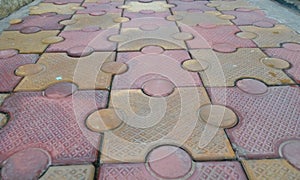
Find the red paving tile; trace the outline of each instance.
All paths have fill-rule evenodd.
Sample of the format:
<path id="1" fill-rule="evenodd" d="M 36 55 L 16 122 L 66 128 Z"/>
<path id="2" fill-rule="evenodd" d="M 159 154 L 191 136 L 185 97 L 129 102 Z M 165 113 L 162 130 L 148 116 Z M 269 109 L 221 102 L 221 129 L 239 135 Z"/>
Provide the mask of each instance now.
<path id="1" fill-rule="evenodd" d="M 75 13 L 80 14 L 88 14 L 95 13 L 103 11 L 104 12 L 117 13 L 121 13 L 122 11 L 122 9 L 116 8 L 124 3 L 120 2 L 111 2 L 109 3 L 83 3 L 82 6 L 86 8 L 85 9 L 79 10 Z M 101 2 L 100 0 L 99 2 Z"/>

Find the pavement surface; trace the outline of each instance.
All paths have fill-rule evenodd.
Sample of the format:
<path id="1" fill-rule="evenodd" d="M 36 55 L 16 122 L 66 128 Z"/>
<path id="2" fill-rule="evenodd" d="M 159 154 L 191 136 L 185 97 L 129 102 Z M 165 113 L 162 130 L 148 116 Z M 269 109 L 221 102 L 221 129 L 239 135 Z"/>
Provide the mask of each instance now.
<path id="1" fill-rule="evenodd" d="M 286 21 L 273 16 L 255 0 L 207 1 L 175 0 L 46 0 L 33 2 L 26 16 L 22 13 L 21 18 L 8 18 L 9 26 L 1 25 L 4 30 L 0 37 L 0 179 L 89 179 L 191 179 L 300 179 L 300 42 L 299 27 L 293 18 Z"/>

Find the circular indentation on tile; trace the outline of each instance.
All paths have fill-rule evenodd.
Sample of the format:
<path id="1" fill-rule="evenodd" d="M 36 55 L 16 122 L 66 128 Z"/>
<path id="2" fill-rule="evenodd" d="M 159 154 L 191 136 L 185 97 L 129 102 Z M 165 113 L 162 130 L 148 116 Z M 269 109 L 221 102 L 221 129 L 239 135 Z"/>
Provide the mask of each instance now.
<path id="1" fill-rule="evenodd" d="M 224 20 L 232 20 L 237 18 L 233 15 L 229 15 L 223 14 L 222 15 L 218 15 L 217 17 Z"/>
<path id="2" fill-rule="evenodd" d="M 72 57 L 84 57 L 89 55 L 93 53 L 94 51 L 95 50 L 91 47 L 87 46 L 77 46 L 73 47 L 67 50 L 67 54 Z"/>
<path id="3" fill-rule="evenodd" d="M 218 26 L 216 24 L 204 23 L 202 24 L 197 24 L 196 26 L 203 28 L 208 29 L 216 28 Z"/>
<path id="4" fill-rule="evenodd" d="M 285 43 L 284 42 L 283 47 L 289 50 L 296 51 L 300 51 L 300 44 L 294 43 Z"/>
<path id="5" fill-rule="evenodd" d="M 86 8 L 84 7 L 79 6 L 75 6 L 70 8 L 73 10 L 84 10 Z"/>
<path id="6" fill-rule="evenodd" d="M 243 80 L 239 80 L 236 85 L 237 85 L 238 88 L 243 91 L 250 94 L 257 95 L 263 94 L 267 92 L 268 90 L 267 86 L 263 82 L 253 79 L 241 79 Z"/>
<path id="7" fill-rule="evenodd" d="M 99 31 L 101 28 L 97 26 L 87 26 L 88 27 L 84 27 L 82 30 L 82 31 L 87 32 L 92 32 Z"/>
<path id="8" fill-rule="evenodd" d="M 34 26 L 28 26 L 30 27 L 25 27 L 20 30 L 21 33 L 25 34 L 29 34 L 36 33 L 42 30 L 40 27 Z"/>
<path id="9" fill-rule="evenodd" d="M 276 58 L 264 58 L 261 60 L 263 64 L 272 68 L 281 69 L 286 69 L 290 68 L 290 63 L 282 59 Z"/>
<path id="10" fill-rule="evenodd" d="M 236 125 L 237 121 L 237 117 L 235 113 L 230 109 L 224 106 L 219 105 L 215 105 L 209 104 L 210 105 L 205 105 L 200 108 L 199 111 L 199 118 L 205 122 L 211 125 L 222 128 L 230 128 Z"/>
<path id="11" fill-rule="evenodd" d="M 18 54 L 18 51 L 14 49 L 9 49 L 5 50 L 0 50 L 0 59 L 4 59 L 12 57 Z"/>
<path id="12" fill-rule="evenodd" d="M 44 91 L 44 95 L 49 98 L 62 98 L 67 97 L 73 94 L 77 91 L 78 87 L 74 84 L 69 82 L 60 82 L 55 84 L 54 84 L 50 86 Z"/>
<path id="13" fill-rule="evenodd" d="M 123 117 L 120 115 L 122 114 L 119 109 L 102 109 L 97 111 L 96 111 L 89 116 L 86 121 L 86 124 L 89 129 L 95 132 L 97 132 L 101 133 L 105 131 L 111 130 L 117 128 L 122 122 Z"/>
<path id="14" fill-rule="evenodd" d="M 51 17 L 57 15 L 55 12 L 49 12 L 45 13 L 39 15 L 42 17 Z"/>
<path id="15" fill-rule="evenodd" d="M 140 11 L 139 12 L 139 13 L 144 14 L 154 14 L 156 12 L 152 10 L 142 10 Z"/>
<path id="16" fill-rule="evenodd" d="M 139 27 L 139 28 L 144 31 L 153 31 L 159 29 L 159 26 L 155 24 L 144 24 Z"/>
<path id="17" fill-rule="evenodd" d="M 169 80 L 159 79 L 153 79 L 155 80 L 150 80 L 144 83 L 142 87 L 144 93 L 147 95 L 155 97 L 164 97 L 169 95 L 172 94 L 175 88 L 175 85 L 171 82 Z"/>
<path id="18" fill-rule="evenodd" d="M 256 21 L 258 22 L 254 22 L 253 25 L 259 27 L 265 28 L 269 28 L 274 27 L 274 24 L 266 21 Z"/>
<path id="19" fill-rule="evenodd" d="M 18 24 L 24 21 L 21 19 L 11 19 L 9 22 L 11 25 Z"/>
<path id="20" fill-rule="evenodd" d="M 167 8 L 174 8 L 176 6 L 173 4 L 163 4 L 162 7 Z"/>
<path id="21" fill-rule="evenodd" d="M 280 148 L 281 157 L 282 155 L 287 161 L 298 169 L 300 170 L 300 140 L 289 140 L 291 141 L 284 142 L 284 143 Z"/>
<path id="22" fill-rule="evenodd" d="M 101 69 L 103 72 L 115 74 L 120 74 L 124 73 L 128 70 L 128 66 L 124 63 L 118 62 L 106 62 L 102 64 Z"/>
<path id="23" fill-rule="evenodd" d="M 117 42 L 122 42 L 128 40 L 127 36 L 119 35 L 113 35 L 108 38 L 110 41 Z"/>
<path id="24" fill-rule="evenodd" d="M 20 66 L 15 70 L 15 74 L 18 76 L 28 76 L 36 74 L 44 70 L 46 68 L 42 65 L 38 64 L 26 64 L 21 66 Z"/>
<path id="25" fill-rule="evenodd" d="M 149 153 L 147 161 L 148 161 L 149 169 L 158 176 L 162 178 L 170 179 L 181 178 L 187 175 L 192 169 L 192 160 L 189 154 L 180 148 L 172 146 L 162 146 L 155 149 Z"/>
<path id="26" fill-rule="evenodd" d="M 65 20 L 60 22 L 60 24 L 65 25 L 71 25 L 76 23 L 78 21 L 75 19 L 71 19 L 73 20 Z"/>
<path id="27" fill-rule="evenodd" d="M 104 11 L 100 11 L 98 12 L 93 12 L 89 13 L 89 15 L 94 16 L 102 16 L 106 14 L 108 12 Z"/>
<path id="28" fill-rule="evenodd" d="M 213 49 L 214 50 L 220 52 L 226 53 L 230 53 L 236 51 L 236 47 L 230 44 L 224 43 L 219 43 L 221 44 L 216 44 L 212 45 Z"/>
<path id="29" fill-rule="evenodd" d="M 130 19 L 126 17 L 117 17 L 119 18 L 115 18 L 114 21 L 114 22 L 118 23 L 122 23 L 130 21 Z"/>
<path id="30" fill-rule="evenodd" d="M 257 34 L 250 32 L 240 32 L 236 34 L 236 36 L 241 38 L 248 39 L 253 39 L 257 38 Z"/>
<path id="31" fill-rule="evenodd" d="M 160 54 L 164 52 L 164 49 L 162 47 L 158 46 L 146 46 L 142 48 L 141 52 L 144 54 Z"/>
<path id="32" fill-rule="evenodd" d="M 179 21 L 183 19 L 183 17 L 179 15 L 170 15 L 166 17 L 167 20 L 172 21 Z"/>
<path id="33" fill-rule="evenodd" d="M 51 162 L 51 158 L 49 154 L 45 151 L 41 149 L 35 148 L 30 148 L 16 153 L 11 156 L 3 163 L 3 167 L 1 171 L 1 177 L 4 179 L 38 179 L 39 176 L 47 169 Z"/>
<path id="34" fill-rule="evenodd" d="M 205 12 L 200 9 L 194 8 L 190 8 L 192 9 L 188 9 L 187 12 L 192 13 L 202 13 Z"/>
<path id="35" fill-rule="evenodd" d="M 0 129 L 4 127 L 8 121 L 7 115 L 3 113 L 0 112 Z"/>
<path id="36" fill-rule="evenodd" d="M 194 38 L 194 37 L 191 33 L 185 32 L 178 32 L 180 33 L 176 33 L 172 35 L 172 37 L 178 40 L 190 40 Z"/>
<path id="37" fill-rule="evenodd" d="M 138 0 L 139 2 L 146 3 L 152 2 L 154 0 Z"/>
<path id="38" fill-rule="evenodd" d="M 47 44 L 53 44 L 58 43 L 64 41 L 64 38 L 62 37 L 56 36 L 52 36 L 54 37 L 49 37 L 42 40 L 42 43 Z"/>
<path id="39" fill-rule="evenodd" d="M 58 5 L 64 5 L 69 3 L 67 2 L 63 2 L 55 1 L 57 2 L 53 2 L 53 4 Z"/>
<path id="40" fill-rule="evenodd" d="M 208 62 L 204 60 L 190 59 L 191 60 L 187 60 L 183 62 L 182 67 L 187 70 L 193 72 L 197 72 L 204 71 L 209 67 L 209 63 Z"/>

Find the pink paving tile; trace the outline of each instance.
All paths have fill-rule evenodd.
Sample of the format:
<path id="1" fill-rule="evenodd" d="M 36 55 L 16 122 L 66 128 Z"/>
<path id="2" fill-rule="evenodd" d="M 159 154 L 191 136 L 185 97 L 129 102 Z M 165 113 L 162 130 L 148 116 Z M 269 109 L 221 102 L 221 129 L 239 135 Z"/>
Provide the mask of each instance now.
<path id="1" fill-rule="evenodd" d="M 19 66 L 27 64 L 31 64 L 36 62 L 38 58 L 38 55 L 32 54 L 18 54 L 18 51 L 14 50 L 4 50 L 0 51 L 0 92 L 11 92 L 14 88 L 19 82 L 22 78 L 23 77 L 16 76 L 14 72 Z"/>
<path id="2" fill-rule="evenodd" d="M 43 92 L 25 92 L 15 93 L 6 99 L 0 108 L 0 111 L 8 112 L 10 116 L 10 120 L 5 127 L 0 130 L 0 163 L 16 152 L 29 148 L 39 148 L 48 152 L 51 156 L 53 165 L 62 164 L 74 164 L 94 162 L 97 158 L 97 149 L 99 145 L 100 135 L 92 132 L 87 129 L 85 125 L 85 119 L 89 114 L 98 109 L 106 106 L 108 93 L 107 91 L 76 91 L 73 95 L 66 97 L 59 96 L 49 98 L 43 95 Z"/>
<path id="3" fill-rule="evenodd" d="M 176 23 L 174 22 L 169 21 L 162 17 L 142 17 L 140 18 L 134 18 L 129 21 L 125 23 L 123 23 L 122 28 L 139 28 L 139 27 L 144 30 L 146 30 L 148 29 L 143 29 L 143 27 L 151 27 L 153 28 L 148 30 L 150 30 L 154 30 L 159 28 L 163 26 L 167 26 L 169 27 L 174 26 L 172 27 L 177 27 Z M 149 23 L 150 22 L 152 23 Z"/>
<path id="4" fill-rule="evenodd" d="M 233 109 L 239 118 L 239 122 L 237 126 L 231 129 L 226 130 L 231 141 L 236 150 L 239 155 L 251 158 L 261 158 L 278 157 L 278 146 L 285 140 L 293 138 L 300 138 L 300 87 L 286 86 L 272 87 L 268 87 L 267 92 L 263 94 L 252 94 L 244 92 L 245 87 L 243 86 L 241 90 L 237 87 L 227 88 L 209 88 L 208 90 L 213 104 L 223 104 Z"/>
<path id="5" fill-rule="evenodd" d="M 291 65 L 290 69 L 284 71 L 291 75 L 298 84 L 300 84 L 300 44 L 290 43 L 286 43 L 284 44 L 283 44 L 282 48 L 268 48 L 264 49 L 264 52 L 270 56 L 276 58 L 280 58 L 289 62 Z"/>
<path id="6" fill-rule="evenodd" d="M 185 26 L 181 26 L 181 30 L 185 32 L 189 32 L 193 34 L 194 38 L 194 39 L 186 41 L 190 49 L 191 48 L 208 48 L 216 46 L 216 49 L 219 49 L 222 44 L 228 45 L 228 47 L 233 47 L 233 51 L 235 46 L 235 48 L 243 48 L 256 47 L 255 43 L 251 40 L 238 37 L 235 34 L 241 31 L 237 26 L 227 25 L 218 26 L 216 25 L 200 25 L 192 27 Z"/>
<path id="7" fill-rule="evenodd" d="M 118 33 L 118 29 L 100 30 L 99 28 L 95 27 L 88 27 L 82 30 L 62 31 L 59 35 L 59 36 L 64 38 L 64 41 L 54 44 L 50 45 L 46 51 L 49 52 L 65 52 L 69 50 L 74 47 L 82 47 L 91 48 L 95 51 L 99 51 L 108 50 L 112 51 L 116 49 L 116 47 L 117 43 L 110 41 L 106 40 L 110 36 Z"/>
<path id="8" fill-rule="evenodd" d="M 105 3 L 101 3 L 101 1 L 97 2 L 99 3 L 85 3 L 81 6 L 85 7 L 85 9 L 79 10 L 75 13 L 80 14 L 90 14 L 99 12 L 104 11 L 102 12 L 117 13 L 121 13 L 122 11 L 122 9 L 116 8 L 124 3 L 120 2 L 115 2 Z"/>
<path id="9" fill-rule="evenodd" d="M 237 25 L 251 25 L 256 24 L 258 25 L 264 22 L 267 23 L 271 24 L 271 28 L 275 23 L 276 25 L 276 21 L 272 19 L 266 17 L 264 12 L 261 10 L 255 10 L 247 9 L 239 8 L 241 9 L 237 9 L 234 11 L 223 11 L 223 14 L 232 15 L 236 17 L 236 19 L 231 20 Z"/>
<path id="10" fill-rule="evenodd" d="M 208 1 L 188 1 L 172 0 L 168 0 L 169 4 L 174 4 L 177 6 L 171 9 L 173 12 L 176 11 L 193 11 L 197 10 L 198 11 L 215 11 L 216 9 L 205 5 L 209 3 Z"/>
<path id="11" fill-rule="evenodd" d="M 39 27 L 44 30 L 58 30 L 63 28 L 64 26 L 58 23 L 61 22 L 59 21 L 70 19 L 71 17 L 71 15 L 60 14 L 52 13 L 43 13 L 45 14 L 37 15 L 32 15 L 25 17 L 21 23 L 11 25 L 8 29 L 9 30 L 19 30 L 19 31 L 27 27 Z"/>
<path id="12" fill-rule="evenodd" d="M 112 89 L 133 89 L 142 88 L 145 83 L 150 80 L 158 79 L 162 79 L 167 80 L 171 82 L 177 87 L 181 87 L 202 86 L 201 81 L 197 73 L 185 71 L 181 66 L 182 62 L 188 59 L 191 59 L 187 51 L 182 50 L 178 50 L 162 51 L 152 50 L 156 53 L 150 53 L 151 51 L 144 50 L 150 47 L 146 47 L 140 52 L 130 52 L 118 53 L 117 61 L 120 62 L 126 63 L 129 67 L 128 71 L 115 77 L 113 81 Z M 146 52 L 145 54 L 141 52 Z"/>

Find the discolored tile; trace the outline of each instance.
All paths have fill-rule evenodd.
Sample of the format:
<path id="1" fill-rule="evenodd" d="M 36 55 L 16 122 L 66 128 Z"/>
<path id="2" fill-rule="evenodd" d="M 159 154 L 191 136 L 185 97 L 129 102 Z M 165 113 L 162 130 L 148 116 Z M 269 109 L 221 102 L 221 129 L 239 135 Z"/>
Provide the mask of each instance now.
<path id="1" fill-rule="evenodd" d="M 162 12 L 169 11 L 169 8 L 175 7 L 176 6 L 172 4 L 168 4 L 164 1 L 160 1 L 144 2 L 140 2 L 130 1 L 123 5 L 118 7 L 126 10 L 124 11 L 133 12 L 138 12 L 144 10 L 151 10 L 157 12 Z"/>
<path id="2" fill-rule="evenodd" d="M 61 41 L 64 39 L 58 38 L 57 39 L 57 34 L 60 32 L 58 30 L 54 30 L 50 31 L 40 31 L 35 33 L 29 34 L 23 34 L 18 31 L 3 31 L 0 37 L 0 50 L 13 49 L 19 50 L 19 53 L 43 53 L 49 44 L 56 43 Z"/>
<path id="3" fill-rule="evenodd" d="M 199 72 L 204 85 L 207 87 L 215 87 L 234 86 L 235 82 L 239 79 L 244 78 L 252 78 L 260 80 L 269 85 L 294 84 L 294 82 L 280 69 L 273 68 L 266 65 L 262 63 L 263 58 L 264 59 L 268 57 L 259 49 L 257 48 L 239 48 L 236 52 L 230 53 L 223 53 L 217 52 L 207 49 L 190 50 L 192 56 L 200 62 L 204 61 L 208 63 L 209 67 L 205 70 Z"/>
<path id="4" fill-rule="evenodd" d="M 263 94 L 250 94 L 239 89 L 239 87 L 209 88 L 208 90 L 213 103 L 218 104 L 222 104 L 231 107 L 238 116 L 239 118 L 239 124 L 233 128 L 226 130 L 229 137 L 238 154 L 245 157 L 252 158 L 262 158 L 278 157 L 278 149 L 281 142 L 285 140 L 300 137 L 300 132 L 299 120 L 300 114 L 300 88 L 291 86 L 280 86 L 276 87 L 268 87 L 266 92 Z"/>
<path id="5" fill-rule="evenodd" d="M 218 10 L 220 11 L 229 10 L 234 10 L 238 8 L 243 8 L 254 9 L 258 9 L 255 7 L 250 5 L 247 1 L 243 0 L 239 0 L 227 1 L 215 0 L 217 1 L 209 1 L 211 2 L 206 5 L 209 7 L 214 7 Z"/>
<path id="6" fill-rule="evenodd" d="M 92 165 L 72 165 L 68 166 L 51 166 L 47 171 L 40 179 L 41 180 L 47 180 L 66 179 L 77 179 L 92 180 L 94 179 L 95 167 Z"/>
<path id="7" fill-rule="evenodd" d="M 52 12 L 59 14 L 71 14 L 75 13 L 77 9 L 80 9 L 80 4 L 78 3 L 70 3 L 64 4 L 46 3 L 41 3 L 36 6 L 34 6 L 30 7 L 30 12 L 28 13 L 32 15 L 39 14 L 40 14 Z"/>
<path id="8" fill-rule="evenodd" d="M 1 130 L 0 155 L 0 161 L 1 163 L 14 153 L 29 148 L 40 148 L 48 152 L 51 156 L 51 165 L 66 164 L 73 164 L 93 162 L 97 159 L 97 150 L 100 140 L 99 134 L 94 133 L 88 130 L 84 123 L 87 116 L 93 111 L 106 107 L 108 95 L 108 91 L 77 91 L 71 96 L 63 98 L 48 98 L 43 96 L 43 92 L 25 92 L 15 93 L 6 99 L 0 108 L 0 111 L 9 112 L 10 119 L 7 125 Z"/>
<path id="9" fill-rule="evenodd" d="M 284 179 L 299 179 L 300 177 L 300 171 L 299 171 L 294 168 L 284 160 L 282 159 L 265 159 L 261 160 L 246 160 L 242 161 L 244 167 L 247 174 L 250 179 L 279 179 L 277 180 Z"/>
<path id="10" fill-rule="evenodd" d="M 29 73 L 22 73 L 23 71 L 21 68 L 17 69 L 18 74 L 24 76 L 23 80 L 19 84 L 14 91 L 31 91 L 44 90 L 49 86 L 55 83 L 62 82 L 72 82 L 76 84 L 79 89 L 109 89 L 111 81 L 112 73 L 106 73 L 99 70 L 104 62 L 110 62 L 114 60 L 115 53 L 105 52 L 95 52 L 88 56 L 78 58 L 74 57 L 70 57 L 64 53 L 45 53 L 41 56 L 35 67 L 42 66 L 43 70 L 40 72 L 31 74 Z"/>

